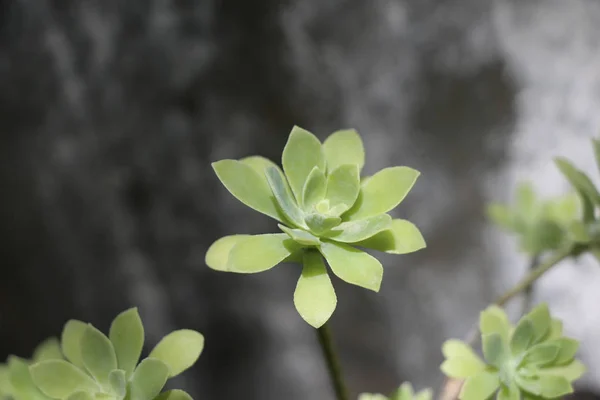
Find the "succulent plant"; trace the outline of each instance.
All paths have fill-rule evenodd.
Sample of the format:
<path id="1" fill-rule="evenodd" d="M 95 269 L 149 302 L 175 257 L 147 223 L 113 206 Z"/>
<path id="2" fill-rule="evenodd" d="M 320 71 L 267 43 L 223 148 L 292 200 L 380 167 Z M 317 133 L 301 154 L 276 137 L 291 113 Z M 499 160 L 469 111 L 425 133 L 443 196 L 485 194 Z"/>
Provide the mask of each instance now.
<path id="1" fill-rule="evenodd" d="M 167 380 L 181 373 L 193 365 L 203 350 L 204 340 L 202 335 L 196 331 L 184 329 L 175 331 L 164 337 L 145 359 L 138 364 L 144 343 L 144 328 L 136 308 L 132 308 L 121 313 L 113 320 L 108 337 L 93 326 L 77 320 L 70 320 L 65 324 L 61 339 L 61 348 L 66 360 L 55 358 L 38 361 L 29 367 L 33 382 L 45 396 L 52 399 L 85 400 L 97 399 L 110 400 L 190 400 L 191 396 L 180 390 L 161 392 Z"/>
<path id="2" fill-rule="evenodd" d="M 359 395 L 358 400 L 432 400 L 432 393 L 431 389 L 426 389 L 419 392 L 415 393 L 411 384 L 407 382 L 405 382 L 393 393 L 388 397 L 381 394 L 377 394 L 363 393 Z"/>
<path id="3" fill-rule="evenodd" d="M 323 260 L 323 256 L 334 274 L 346 282 L 375 291 L 380 289 L 383 272 L 382 264 L 375 258 L 359 248 L 367 248 L 394 254 L 410 253 L 425 247 L 425 242 L 416 226 L 405 219 L 393 219 L 388 213 L 403 200 L 414 184 L 419 174 L 416 170 L 405 166 L 386 168 L 371 176 L 361 178 L 360 174 L 365 161 L 363 144 L 356 130 L 343 130 L 335 132 L 322 143 L 311 133 L 297 126 L 292 129 L 282 155 L 283 170 L 271 161 L 259 156 L 246 157 L 240 160 L 221 160 L 212 164 L 217 176 L 232 195 L 246 205 L 276 220 L 282 233 L 226 236 L 216 241 L 206 253 L 206 264 L 214 270 L 241 273 L 255 273 L 268 270 L 281 262 L 297 262 L 304 266 L 294 294 L 294 303 L 301 317 L 314 327 L 320 327 L 330 318 L 337 304 L 337 298 Z"/>
<path id="4" fill-rule="evenodd" d="M 496 394 L 497 400 L 542 399 L 552 399 L 561 397 L 573 391 L 572 383 L 583 375 L 585 368 L 581 362 L 575 359 L 579 344 L 576 340 L 563 336 L 562 323 L 558 320 L 552 318 L 546 304 L 540 304 L 522 318 L 515 327 L 511 325 L 505 312 L 497 306 L 490 306 L 481 313 L 479 325 L 482 339 L 483 361 L 468 344 L 458 340 L 449 340 L 444 343 L 442 350 L 446 358 L 440 369 L 449 377 L 466 379 L 459 396 L 461 400 L 485 400 Z"/>
<path id="5" fill-rule="evenodd" d="M 33 382 L 30 374 L 29 367 L 32 363 L 48 360 L 59 360 L 63 358 L 57 338 L 49 338 L 38 345 L 33 352 L 32 360 L 28 360 L 15 356 L 9 356 L 6 364 L 0 364 L 0 399 L 29 400 L 47 400 L 50 399 L 40 391 Z"/>

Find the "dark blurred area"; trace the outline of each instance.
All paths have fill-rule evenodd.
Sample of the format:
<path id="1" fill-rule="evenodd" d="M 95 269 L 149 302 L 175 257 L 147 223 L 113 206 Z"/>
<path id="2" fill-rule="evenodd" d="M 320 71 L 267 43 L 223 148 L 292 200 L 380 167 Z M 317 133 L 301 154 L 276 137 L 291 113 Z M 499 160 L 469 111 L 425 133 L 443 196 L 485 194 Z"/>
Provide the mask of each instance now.
<path id="1" fill-rule="evenodd" d="M 497 254 L 516 251 L 490 231 L 482 211 L 492 197 L 505 201 L 518 178 L 542 176 L 553 155 L 563 152 L 592 159 L 586 143 L 600 125 L 600 7 L 595 0 L 554 1 L 408 0 L 247 1 L 231 0 L 0 0 L 0 264 L 0 359 L 12 353 L 26 357 L 43 338 L 59 334 L 66 319 L 79 318 L 107 331 L 111 319 L 127 307 L 138 306 L 146 327 L 148 349 L 172 329 L 189 328 L 203 332 L 207 347 L 195 367 L 173 382 L 199 399 L 296 400 L 333 398 L 314 332 L 294 311 L 292 295 L 300 269 L 285 265 L 254 277 L 211 272 L 203 263 L 206 250 L 217 237 L 234 233 L 275 232 L 275 224 L 234 200 L 219 183 L 209 165 L 214 160 L 257 154 L 278 160 L 292 125 L 297 124 L 324 138 L 336 129 L 354 127 L 362 134 L 367 152 L 366 174 L 391 165 L 408 165 L 423 172 L 419 182 L 397 212 L 422 228 L 429 248 L 410 256 L 384 257 L 385 277 L 380 295 L 334 281 L 340 302 L 331 322 L 353 396 L 362 391 L 387 393 L 404 380 L 435 388 L 442 382 L 440 345 L 445 338 L 465 335 L 481 309 L 506 286 L 497 282 L 513 282 L 523 270 L 516 266 L 497 273 L 508 261 Z M 598 387 L 595 368 L 581 389 L 589 399 Z M 565 185 L 555 174 L 542 183 L 547 187 Z M 508 264 L 523 262 L 515 255 Z"/>

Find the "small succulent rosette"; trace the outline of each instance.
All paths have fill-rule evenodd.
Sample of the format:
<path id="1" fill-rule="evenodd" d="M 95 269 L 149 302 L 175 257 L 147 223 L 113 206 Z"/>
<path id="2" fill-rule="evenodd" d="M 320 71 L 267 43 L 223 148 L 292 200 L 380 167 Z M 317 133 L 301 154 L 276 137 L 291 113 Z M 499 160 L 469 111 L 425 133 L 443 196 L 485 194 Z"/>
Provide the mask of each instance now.
<path id="1" fill-rule="evenodd" d="M 203 350 L 204 340 L 202 335 L 196 331 L 184 329 L 175 331 L 164 337 L 147 357 L 138 364 L 144 343 L 144 328 L 136 308 L 132 308 L 120 314 L 113 320 L 108 337 L 91 325 L 77 320 L 71 320 L 66 323 L 61 336 L 61 350 L 66 359 L 52 358 L 39 361 L 29 367 L 31 380 L 47 398 L 61 400 L 91 400 L 95 399 L 114 400 L 192 400 L 188 394 L 180 390 L 173 390 L 161 392 L 167 380 L 178 375 L 193 365 Z"/>
<path id="2" fill-rule="evenodd" d="M 359 395 L 358 400 L 432 400 L 432 393 L 431 389 L 425 389 L 417 393 L 415 393 L 411 383 L 405 382 L 391 395 L 389 397 L 381 394 L 377 394 L 363 393 Z"/>
<path id="3" fill-rule="evenodd" d="M 543 200 L 538 198 L 530 183 L 521 183 L 517 189 L 515 203 L 511 206 L 494 203 L 488 206 L 487 211 L 489 218 L 497 225 L 507 231 L 514 233 L 518 238 L 521 250 L 530 255 L 537 255 L 548 250 L 555 250 L 568 245 L 577 241 L 576 237 L 580 236 L 581 229 L 577 224 L 580 209 L 578 195 L 570 194 L 553 199 Z"/>
<path id="4" fill-rule="evenodd" d="M 492 305 L 480 314 L 480 327 L 482 342 L 483 360 L 464 342 L 457 340 L 449 340 L 443 344 L 443 353 L 446 359 L 440 368 L 448 377 L 466 379 L 459 396 L 460 400 L 485 400 L 496 394 L 497 400 L 542 399 L 556 399 L 573 392 L 572 383 L 584 374 L 585 368 L 581 362 L 575 359 L 579 344 L 576 340 L 563 336 L 562 323 L 558 320 L 552 318 L 545 303 L 537 306 L 513 327 L 502 309 Z"/>
<path id="5" fill-rule="evenodd" d="M 253 156 L 238 160 L 222 160 L 212 164 L 217 176 L 232 195 L 246 205 L 276 220 L 282 233 L 226 236 L 216 241 L 206 253 L 206 265 L 215 270 L 242 273 L 255 273 L 265 271 L 282 262 L 298 262 L 304 266 L 294 294 L 294 303 L 301 317 L 314 327 L 320 327 L 329 319 L 336 307 L 337 299 L 324 262 L 323 256 L 336 276 L 349 283 L 375 291 L 379 290 L 384 269 L 378 260 L 359 248 L 367 248 L 394 254 L 410 253 L 425 247 L 423 237 L 415 225 L 405 219 L 393 219 L 388 213 L 403 200 L 414 184 L 419 174 L 416 170 L 403 166 L 386 168 L 375 174 L 361 179 L 360 173 L 364 163 L 364 148 L 360 137 L 355 130 L 336 131 L 323 143 L 311 133 L 299 127 L 293 127 L 282 155 L 283 170 L 271 161 L 259 156 Z"/>
<path id="6" fill-rule="evenodd" d="M 46 360 L 59 360 L 63 359 L 59 342 L 56 338 L 50 338 L 38 345 L 35 349 L 31 360 L 27 360 L 16 356 L 9 356 L 7 360 L 6 364 L 0 364 L 0 399 L 27 400 L 49 400 L 50 398 L 44 395 L 33 382 L 30 374 L 29 367 L 34 363 Z"/>

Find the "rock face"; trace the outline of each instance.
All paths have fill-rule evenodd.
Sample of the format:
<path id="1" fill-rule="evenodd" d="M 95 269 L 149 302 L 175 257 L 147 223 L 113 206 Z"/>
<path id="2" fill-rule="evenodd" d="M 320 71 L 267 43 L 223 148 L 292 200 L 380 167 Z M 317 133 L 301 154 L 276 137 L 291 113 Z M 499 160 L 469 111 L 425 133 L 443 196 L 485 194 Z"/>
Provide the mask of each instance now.
<path id="1" fill-rule="evenodd" d="M 208 345 L 197 366 L 176 382 L 198 398 L 299 400 L 332 398 L 314 335 L 293 310 L 292 293 L 299 270 L 292 265 L 255 276 L 233 276 L 211 272 L 202 261 L 210 242 L 223 234 L 275 231 L 275 225 L 235 201 L 214 178 L 209 162 L 259 153 L 277 160 L 293 123 L 324 136 L 341 127 L 356 127 L 364 137 L 367 153 L 366 174 L 390 165 L 409 165 L 422 171 L 422 178 L 398 212 L 421 226 L 429 248 L 412 256 L 385 257 L 386 274 L 380 296 L 335 282 L 340 300 L 333 324 L 352 391 L 388 391 L 407 378 L 418 387 L 439 385 L 440 344 L 447 337 L 464 335 L 483 307 L 524 272 L 526 261 L 518 255 L 512 241 L 490 227 L 481 215 L 489 199 L 508 200 L 517 181 L 531 178 L 542 193 L 555 194 L 568 189 L 550 162 L 553 155 L 566 155 L 591 172 L 594 167 L 589 141 L 600 125 L 600 5 L 593 0 L 560 1 L 400 0 L 263 1 L 163 0 L 94 1 L 0 0 L 0 186 L 2 190 L 0 225 L 3 273 L 0 283 L 0 356 L 12 353 L 25 356 L 40 339 L 57 334 L 67 318 L 81 318 L 105 330 L 114 314 L 136 304 L 146 324 L 149 347 L 171 329 L 186 327 L 203 331 Z M 584 340 L 582 354 L 591 370 L 582 387 L 600 391 L 600 317 L 594 316 L 600 274 L 592 259 L 554 271 L 538 285 L 537 299 L 548 300 L 575 336 Z"/>

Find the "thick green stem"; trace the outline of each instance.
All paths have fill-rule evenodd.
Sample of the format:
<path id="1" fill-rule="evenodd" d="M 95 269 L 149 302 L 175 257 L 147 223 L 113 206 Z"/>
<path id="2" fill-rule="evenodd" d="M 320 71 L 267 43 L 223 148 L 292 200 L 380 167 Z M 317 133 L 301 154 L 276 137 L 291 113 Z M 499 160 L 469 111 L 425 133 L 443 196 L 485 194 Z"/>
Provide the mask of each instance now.
<path id="1" fill-rule="evenodd" d="M 337 400 L 348 400 L 349 398 L 347 389 L 344 383 L 338 358 L 335 351 L 330 330 L 327 323 L 317 329 L 318 338 L 329 373 L 332 385 L 334 389 Z"/>

